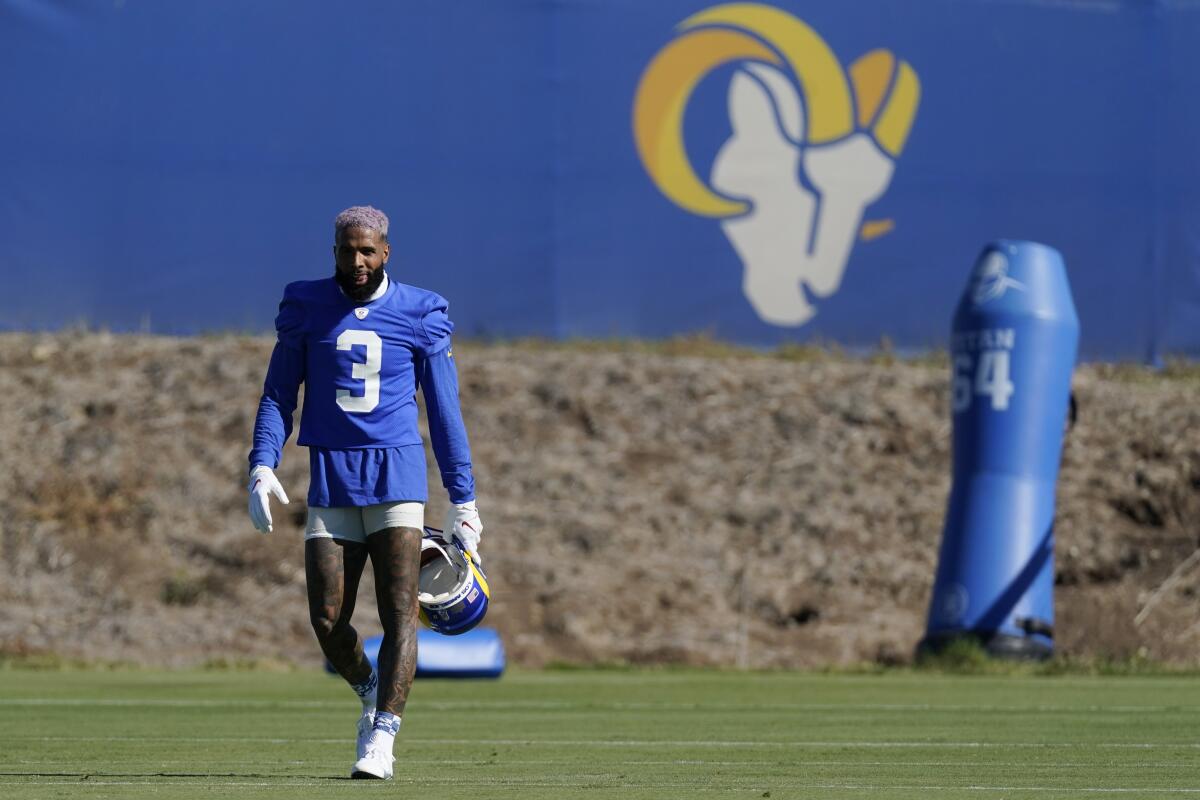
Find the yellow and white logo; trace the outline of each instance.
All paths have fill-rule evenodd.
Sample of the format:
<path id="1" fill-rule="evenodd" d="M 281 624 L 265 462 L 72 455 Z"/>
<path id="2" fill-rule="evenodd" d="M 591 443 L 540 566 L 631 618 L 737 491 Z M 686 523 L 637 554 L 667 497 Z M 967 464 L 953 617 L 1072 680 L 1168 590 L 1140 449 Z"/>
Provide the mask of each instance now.
<path id="1" fill-rule="evenodd" d="M 872 50 L 844 69 L 824 40 L 803 21 L 777 8 L 757 3 L 730 3 L 703 10 L 679 23 L 678 34 L 648 64 L 637 88 L 633 112 L 634 137 L 641 162 L 659 190 L 675 204 L 694 214 L 717 218 L 744 266 L 743 291 L 761 319 L 779 326 L 803 325 L 817 312 L 808 295 L 824 299 L 838 290 L 854 241 L 875 239 L 893 229 L 891 219 L 862 223 L 866 208 L 885 193 L 909 134 L 919 102 L 920 84 L 914 69 L 885 49 Z M 683 125 L 686 108 L 696 85 L 714 69 L 730 63 L 738 65 L 726 92 L 733 133 L 717 153 L 708 183 L 698 177 L 686 154 Z"/>

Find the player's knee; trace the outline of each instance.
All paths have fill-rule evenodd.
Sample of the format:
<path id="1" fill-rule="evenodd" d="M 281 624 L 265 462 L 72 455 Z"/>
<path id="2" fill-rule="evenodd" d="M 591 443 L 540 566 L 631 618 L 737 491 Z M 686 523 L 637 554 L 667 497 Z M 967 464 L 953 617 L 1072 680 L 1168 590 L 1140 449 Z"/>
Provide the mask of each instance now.
<path id="1" fill-rule="evenodd" d="M 419 624 L 418 617 L 415 609 L 398 608 L 390 606 L 380 606 L 379 611 L 379 620 L 384 631 L 404 637 L 415 636 L 415 631 Z"/>
<path id="2" fill-rule="evenodd" d="M 310 621 L 313 629 L 319 640 L 326 641 L 334 640 L 349 630 L 349 624 L 333 615 L 315 611 L 310 614 Z"/>

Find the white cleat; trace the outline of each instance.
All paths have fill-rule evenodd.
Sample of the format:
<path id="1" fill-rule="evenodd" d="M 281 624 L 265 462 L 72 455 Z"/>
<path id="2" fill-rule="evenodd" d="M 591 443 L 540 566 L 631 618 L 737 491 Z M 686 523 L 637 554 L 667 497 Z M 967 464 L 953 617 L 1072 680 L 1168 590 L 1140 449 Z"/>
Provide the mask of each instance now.
<path id="1" fill-rule="evenodd" d="M 354 763 L 351 773 L 351 779 L 378 779 L 387 780 L 392 779 L 394 756 L 378 745 L 368 745 L 366 753 Z"/>
<path id="2" fill-rule="evenodd" d="M 373 729 L 374 719 L 374 710 L 363 712 L 357 724 L 356 753 L 356 760 L 362 759 L 366 755 L 368 742 Z"/>

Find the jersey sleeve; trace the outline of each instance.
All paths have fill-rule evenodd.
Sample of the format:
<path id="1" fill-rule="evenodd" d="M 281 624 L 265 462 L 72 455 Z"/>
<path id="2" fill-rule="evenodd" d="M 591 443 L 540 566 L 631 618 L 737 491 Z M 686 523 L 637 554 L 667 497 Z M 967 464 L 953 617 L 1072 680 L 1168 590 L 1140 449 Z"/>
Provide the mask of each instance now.
<path id="1" fill-rule="evenodd" d="M 248 458 L 251 469 L 261 464 L 274 468 L 278 466 L 283 446 L 292 433 L 293 415 L 297 405 L 299 387 L 305 378 L 306 349 L 303 327 L 305 314 L 301 303 L 290 285 L 286 290 L 275 321 L 277 337 L 268 368 L 255 420 L 252 448 Z"/>
<path id="2" fill-rule="evenodd" d="M 430 356 L 419 358 L 416 363 L 418 379 L 424 395 L 432 446 L 444 486 L 452 503 L 464 503 L 476 498 L 469 443 L 460 408 L 457 373 L 447 335 L 445 345 Z"/>
<path id="3" fill-rule="evenodd" d="M 448 302 L 439 295 L 431 293 L 422 317 L 416 328 L 416 350 L 419 357 L 426 358 L 449 348 L 454 327 L 448 316 Z"/>

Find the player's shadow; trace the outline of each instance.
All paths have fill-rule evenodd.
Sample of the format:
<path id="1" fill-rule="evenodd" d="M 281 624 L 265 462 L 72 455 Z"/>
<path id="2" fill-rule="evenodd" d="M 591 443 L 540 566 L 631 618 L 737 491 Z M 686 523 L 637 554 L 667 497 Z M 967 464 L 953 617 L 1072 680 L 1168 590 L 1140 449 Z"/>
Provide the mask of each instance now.
<path id="1" fill-rule="evenodd" d="M 0 777 L 78 779 L 81 783 L 94 779 L 100 780 L 119 778 L 123 779 L 142 778 L 150 779 L 157 778 L 171 779 L 190 778 L 198 780 L 220 778 L 270 780 L 289 780 L 298 779 L 320 781 L 346 781 L 353 780 L 348 776 L 342 776 L 303 774 L 289 774 L 285 775 L 275 774 L 224 772 L 128 772 L 124 773 L 110 772 L 48 772 L 26 771 L 0 771 Z"/>

